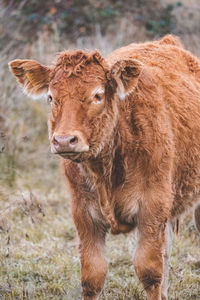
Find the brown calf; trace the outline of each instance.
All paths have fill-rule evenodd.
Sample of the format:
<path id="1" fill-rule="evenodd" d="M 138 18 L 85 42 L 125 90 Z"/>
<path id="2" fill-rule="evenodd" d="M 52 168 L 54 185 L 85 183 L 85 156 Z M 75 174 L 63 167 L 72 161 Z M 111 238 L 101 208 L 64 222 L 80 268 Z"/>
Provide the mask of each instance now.
<path id="1" fill-rule="evenodd" d="M 28 94 L 39 95 L 46 92 L 52 109 L 52 115 L 50 121 L 50 139 L 52 152 L 61 156 L 71 194 L 73 218 L 80 238 L 80 253 L 82 269 L 82 283 L 84 299 L 96 300 L 103 286 L 107 271 L 107 263 L 104 255 L 105 237 L 109 230 L 114 234 L 129 232 L 137 227 L 139 232 L 139 240 L 134 259 L 135 270 L 146 291 L 148 300 L 167 299 L 168 279 L 168 264 L 172 234 L 171 224 L 185 211 L 196 204 L 200 194 L 200 61 L 184 48 L 177 37 L 167 36 L 161 40 L 142 44 L 133 44 L 115 51 L 104 60 L 98 52 L 67 51 L 60 54 L 55 66 L 49 68 L 31 60 L 15 60 L 10 63 L 11 70 Z M 200 210 L 198 207 L 195 214 L 197 228 L 200 229 Z"/>

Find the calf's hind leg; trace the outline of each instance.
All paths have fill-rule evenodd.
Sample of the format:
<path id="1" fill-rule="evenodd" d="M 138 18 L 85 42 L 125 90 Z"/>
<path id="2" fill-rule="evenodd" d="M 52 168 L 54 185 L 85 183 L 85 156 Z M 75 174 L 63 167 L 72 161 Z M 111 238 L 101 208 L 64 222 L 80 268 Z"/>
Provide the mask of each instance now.
<path id="1" fill-rule="evenodd" d="M 167 300 L 168 298 L 168 283 L 169 271 L 170 259 L 172 247 L 173 231 L 171 223 L 168 223 L 166 227 L 166 238 L 164 250 L 163 261 L 163 278 L 161 288 L 161 299 L 163 300 Z"/>
<path id="2" fill-rule="evenodd" d="M 194 215 L 196 227 L 200 233 L 200 205 L 198 205 L 195 210 Z"/>

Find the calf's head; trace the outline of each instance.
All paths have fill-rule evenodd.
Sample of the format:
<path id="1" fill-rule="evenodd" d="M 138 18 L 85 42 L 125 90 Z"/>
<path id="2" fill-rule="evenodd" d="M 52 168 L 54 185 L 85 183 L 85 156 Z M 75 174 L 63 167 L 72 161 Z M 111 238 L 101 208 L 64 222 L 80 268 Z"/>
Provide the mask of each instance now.
<path id="1" fill-rule="evenodd" d="M 118 99 L 123 99 L 128 94 L 133 91 L 136 85 L 142 68 L 142 64 L 135 60 L 122 60 L 118 61 L 112 66 L 108 66 L 106 62 L 97 51 L 93 52 L 86 52 L 80 50 L 76 51 L 67 51 L 60 54 L 55 65 L 51 67 L 47 67 L 33 60 L 15 60 L 10 62 L 9 66 L 26 93 L 35 96 L 39 96 L 45 93 L 48 101 L 51 106 L 51 116 L 49 121 L 49 125 L 51 148 L 52 153 L 58 154 L 65 158 L 80 161 L 98 156 L 102 149 L 111 141 L 118 117 Z"/>

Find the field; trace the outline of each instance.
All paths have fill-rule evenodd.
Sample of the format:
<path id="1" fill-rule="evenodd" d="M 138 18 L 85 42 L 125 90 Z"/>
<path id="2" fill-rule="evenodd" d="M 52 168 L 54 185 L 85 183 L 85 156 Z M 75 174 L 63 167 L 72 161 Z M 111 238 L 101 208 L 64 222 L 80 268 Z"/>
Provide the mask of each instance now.
<path id="1" fill-rule="evenodd" d="M 68 48 L 81 48 L 98 49 L 105 54 L 122 45 L 134 41 L 145 40 L 150 37 L 142 31 L 138 32 L 138 25 L 130 27 L 125 19 L 119 24 L 117 36 L 113 36 L 112 30 L 104 36 L 97 24 L 95 33 L 90 36 L 79 37 L 75 40 L 61 38 L 55 32 L 52 36 L 46 30 L 40 33 L 37 40 L 29 44 L 14 47 L 11 41 L 1 50 L 0 63 L 0 79 L 1 83 L 0 104 L 0 300 L 12 300 L 50 300 L 76 300 L 81 299 L 79 254 L 77 249 L 78 241 L 70 210 L 70 199 L 60 166 L 59 159 L 50 154 L 48 136 L 47 121 L 49 113 L 49 108 L 45 100 L 32 100 L 23 94 L 8 69 L 7 62 L 17 57 L 38 59 L 40 62 L 49 64 L 54 58 L 56 52 Z M 200 300 L 200 235 L 195 229 L 191 212 L 181 220 L 179 235 L 174 235 L 170 274 L 169 299 L 178 300 Z M 142 287 L 135 274 L 132 262 L 137 239 L 137 232 L 127 235 L 107 236 L 107 255 L 109 263 L 109 271 L 100 300 L 141 300 L 145 299 Z M 199 35 L 193 32 L 179 32 L 187 48 L 200 56 Z M 177 26 L 184 26 L 181 15 L 177 15 Z M 194 22 L 189 27 L 196 28 L 196 18 Z M 200 9 L 195 16 L 200 16 Z M 0 16 L 4 13 L 1 9 Z M 151 38 L 156 38 L 156 34 Z"/>

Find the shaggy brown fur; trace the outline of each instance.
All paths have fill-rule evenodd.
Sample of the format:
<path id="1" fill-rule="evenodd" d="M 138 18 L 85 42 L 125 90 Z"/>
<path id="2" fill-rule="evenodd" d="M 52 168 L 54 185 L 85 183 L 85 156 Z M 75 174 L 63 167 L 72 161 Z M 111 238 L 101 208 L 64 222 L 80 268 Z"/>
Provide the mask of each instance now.
<path id="1" fill-rule="evenodd" d="M 130 45 L 113 52 L 104 60 L 98 52 L 70 51 L 61 53 L 55 66 L 48 68 L 34 61 L 16 60 L 10 63 L 10 68 L 28 93 L 37 95 L 49 88 L 52 110 L 52 116 L 50 120 L 50 136 L 52 148 L 55 152 L 55 137 L 66 138 L 76 134 L 84 147 L 89 146 L 88 151 L 58 152 L 63 158 L 63 164 L 71 195 L 72 214 L 80 239 L 80 253 L 82 269 L 82 282 L 84 299 L 97 299 L 103 286 L 107 271 L 107 265 L 104 253 L 105 237 L 109 229 L 114 234 L 129 232 L 137 227 L 139 231 L 139 240 L 134 259 L 135 270 L 145 289 L 149 300 L 167 299 L 168 277 L 168 261 L 170 253 L 168 243 L 171 237 L 170 224 L 175 223 L 180 214 L 192 207 L 200 196 L 200 61 L 184 48 L 178 38 L 168 35 L 159 41 Z M 200 222 L 198 206 L 194 215 L 198 230 Z"/>

